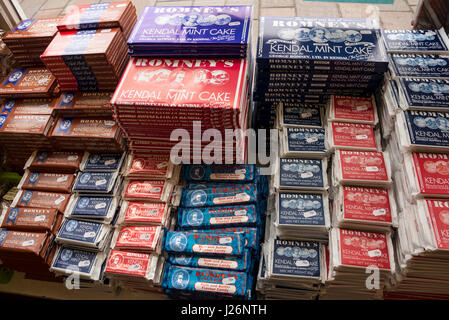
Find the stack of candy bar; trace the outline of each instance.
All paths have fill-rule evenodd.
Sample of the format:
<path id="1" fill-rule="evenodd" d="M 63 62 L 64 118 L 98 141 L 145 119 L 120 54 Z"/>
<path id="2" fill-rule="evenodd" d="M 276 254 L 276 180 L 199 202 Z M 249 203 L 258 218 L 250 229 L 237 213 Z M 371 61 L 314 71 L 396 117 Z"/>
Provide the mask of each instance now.
<path id="1" fill-rule="evenodd" d="M 8 162 L 14 165 L 18 171 L 22 169 L 25 163 L 36 148 L 51 150 L 52 146 L 48 134 L 51 130 L 53 122 L 53 113 L 52 100 L 49 98 L 37 98 L 33 99 L 8 99 L 1 105 L 0 118 L 0 144 L 7 154 Z"/>
<path id="2" fill-rule="evenodd" d="M 103 92 L 64 92 L 57 98 L 53 100 L 52 106 L 56 117 L 60 116 L 68 118 L 77 117 L 112 117 L 112 109 L 109 103 L 111 99 L 113 92 L 109 91 L 105 91 Z"/>
<path id="3" fill-rule="evenodd" d="M 246 58 L 249 45 L 252 6 L 195 6 L 185 7 L 174 7 L 145 7 L 128 41 L 129 52 L 130 56 L 176 57 L 185 58 L 191 57 L 208 58 Z"/>
<path id="4" fill-rule="evenodd" d="M 120 28 L 125 38 L 127 40 L 137 20 L 136 8 L 131 1 L 119 1 L 117 2 L 110 2 L 90 4 L 83 4 L 72 6 L 71 8 L 57 25 L 57 29 L 62 32 L 65 31 L 79 30 L 94 29 L 98 28 L 102 29 L 107 28 Z"/>
<path id="5" fill-rule="evenodd" d="M 345 300 L 349 299 L 354 300 L 379 299 L 383 299 L 383 289 L 387 280 L 395 271 L 394 251 L 391 238 L 391 233 L 379 233 L 349 229 L 333 228 L 330 233 L 329 246 L 330 255 L 329 260 L 329 273 L 326 282 L 326 287 L 320 291 L 320 299 L 327 300 Z"/>
<path id="6" fill-rule="evenodd" d="M 169 297 L 181 299 L 201 298 L 214 299 L 251 299 L 255 298 L 254 287 L 254 275 L 258 265 L 260 252 L 259 242 L 262 235 L 265 215 L 268 186 L 265 176 L 260 175 L 259 169 L 253 165 L 187 165 L 182 168 L 186 185 L 182 190 L 178 212 L 176 231 L 168 231 L 164 237 L 164 249 L 167 255 L 167 259 L 162 286 Z"/>
<path id="7" fill-rule="evenodd" d="M 165 228 L 170 226 L 172 208 L 171 204 L 173 189 L 179 178 L 179 167 L 172 164 L 168 155 L 154 155 L 145 157 L 130 155 L 125 159 L 123 188 L 122 195 L 123 200 L 111 246 L 113 250 L 110 254 L 105 272 L 113 279 L 118 280 L 120 286 L 132 291 L 160 293 L 161 280 L 165 259 L 160 255 Z M 139 268 L 134 267 L 139 263 Z"/>
<path id="8" fill-rule="evenodd" d="M 259 268 L 257 283 L 257 289 L 262 294 L 264 299 L 271 300 L 314 300 L 318 295 L 320 286 L 326 277 L 326 256 L 325 245 L 321 243 L 312 241 L 292 240 L 286 240 L 271 238 L 263 244 L 263 254 Z"/>
<path id="9" fill-rule="evenodd" d="M 35 264 L 24 257 L 23 267 L 13 265 L 12 269 L 26 272 L 29 278 L 44 280 L 56 279 L 49 269 L 58 250 L 52 241 L 57 235 L 63 222 L 63 217 L 70 195 L 71 190 L 82 156 L 81 152 L 57 152 L 35 151 L 28 160 L 24 168 L 24 174 L 18 186 L 19 191 L 7 212 L 3 221 L 2 227 L 11 230 L 6 239 L 11 236 L 11 241 L 15 240 L 17 246 L 20 242 L 24 248 L 30 246 L 31 250 L 42 259 L 45 258 L 45 263 L 33 270 L 26 270 Z"/>
<path id="10" fill-rule="evenodd" d="M 172 147 L 179 143 L 188 150 L 192 150 L 189 161 L 197 159 L 203 147 L 211 142 L 197 139 L 207 129 L 214 128 L 223 140 L 230 141 L 230 146 L 220 143 L 216 148 L 221 154 L 221 158 L 234 160 L 234 163 L 242 163 L 246 157 L 246 142 L 241 131 L 238 132 L 237 137 L 228 139 L 226 129 L 245 129 L 248 109 L 248 62 L 242 59 L 197 59 L 131 58 L 118 87 L 111 101 L 116 121 L 126 134 L 130 153 L 144 156 L 154 153 L 169 153 Z M 185 129 L 192 139 L 188 141 L 170 140 L 173 129 Z"/>
<path id="11" fill-rule="evenodd" d="M 112 154 L 85 153 L 78 158 L 79 171 L 73 185 L 71 197 L 64 214 L 64 220 L 56 237 L 58 246 L 55 258 L 50 269 L 57 274 L 65 276 L 75 273 L 79 275 L 84 287 L 89 287 L 110 282 L 102 277 L 109 251 L 109 247 L 113 231 L 113 226 L 119 210 L 120 200 L 118 193 L 121 182 L 120 174 L 124 160 L 125 154 L 120 153 Z"/>
<path id="12" fill-rule="evenodd" d="M 109 28 L 107 29 L 97 29 L 87 30 L 58 32 L 41 57 L 47 67 L 56 78 L 58 82 L 58 87 L 63 91 L 93 91 L 114 90 L 117 85 L 124 68 L 128 60 L 128 56 L 126 52 L 126 41 L 120 28 Z"/>
<path id="13" fill-rule="evenodd" d="M 34 98 L 51 97 L 56 86 L 56 80 L 54 75 L 47 68 L 20 68 L 18 69 L 13 69 L 1 84 L 0 87 L 0 98 Z"/>
<path id="14" fill-rule="evenodd" d="M 368 96 L 373 93 L 383 80 L 383 73 L 387 70 L 388 62 L 380 37 L 378 23 L 371 19 L 354 19 L 350 18 L 260 17 L 258 45 L 256 57 L 256 70 L 253 99 L 256 101 L 253 122 L 260 128 L 268 128 L 274 125 L 273 116 L 277 106 L 280 102 L 289 105 L 325 103 L 331 94 Z"/>
<path id="15" fill-rule="evenodd" d="M 5 34 L 2 38 L 3 41 L 13 54 L 14 58 L 21 67 L 34 67 L 43 65 L 40 56 L 44 51 L 58 31 L 57 26 L 61 19 L 62 18 L 27 19 L 22 21 L 10 31 Z"/>
<path id="16" fill-rule="evenodd" d="M 125 146 L 122 135 L 122 131 L 114 121 L 113 119 L 106 117 L 83 117 L 79 118 L 65 117 L 62 116 L 57 118 L 50 136 L 51 141 L 55 149 L 60 150 L 82 150 L 94 152 L 122 152 Z"/>
<path id="17" fill-rule="evenodd" d="M 383 38 L 390 60 L 389 77 L 377 98 L 382 106 L 380 116 L 383 132 L 393 167 L 393 176 L 397 207 L 399 228 L 394 238 L 395 251 L 397 260 L 397 272 L 390 280 L 385 291 L 385 299 L 448 299 L 449 289 L 445 282 L 445 214 L 446 201 L 441 199 L 449 197 L 449 185 L 446 178 L 449 165 L 448 156 L 449 141 L 447 137 L 448 123 L 449 97 L 448 67 L 449 41 L 443 30 L 383 30 Z"/>

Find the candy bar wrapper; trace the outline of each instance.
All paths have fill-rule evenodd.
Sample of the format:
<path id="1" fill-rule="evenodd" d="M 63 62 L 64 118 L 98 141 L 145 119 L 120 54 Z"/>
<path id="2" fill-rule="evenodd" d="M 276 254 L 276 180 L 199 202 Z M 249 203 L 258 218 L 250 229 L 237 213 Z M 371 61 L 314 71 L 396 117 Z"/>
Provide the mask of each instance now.
<path id="1" fill-rule="evenodd" d="M 37 190 L 42 191 L 55 192 L 70 193 L 72 188 L 73 183 L 75 179 L 75 174 L 53 173 L 47 173 L 33 172 L 26 170 L 21 180 L 18 185 L 18 189 L 31 190 Z"/>
<path id="2" fill-rule="evenodd" d="M 389 55 L 389 71 L 391 78 L 396 79 L 400 77 L 436 78 L 445 79 L 449 79 L 449 55 L 445 54 L 446 55 L 426 54 L 403 53 L 403 54 L 394 53 Z"/>
<path id="3" fill-rule="evenodd" d="M 287 190 L 328 190 L 327 167 L 327 159 L 300 159 L 280 158 L 276 165 L 276 173 L 272 180 L 274 189 L 282 191 Z"/>
<path id="4" fill-rule="evenodd" d="M 222 269 L 236 271 L 241 271 L 245 272 L 249 271 L 252 265 L 252 261 L 251 254 L 249 250 L 245 250 L 244 254 L 240 257 L 214 257 L 193 255 L 177 254 L 172 253 L 168 254 L 167 262 L 173 265 L 190 267 L 199 268 L 205 268 Z"/>
<path id="5" fill-rule="evenodd" d="M 339 150 L 335 152 L 333 160 L 333 185 L 348 185 L 372 187 L 372 186 L 381 187 L 388 187 L 392 184 L 391 175 L 391 170 L 389 156 L 387 152 L 375 152 L 349 151 Z"/>
<path id="6" fill-rule="evenodd" d="M 298 231 L 303 227 L 325 227 L 326 229 L 330 228 L 330 219 L 329 202 L 327 193 L 307 192 L 280 192 L 275 195 L 274 200 L 275 212 L 274 217 L 274 224 L 277 228 L 281 227 L 292 228 L 296 227 Z"/>
<path id="7" fill-rule="evenodd" d="M 58 216 L 58 211 L 55 209 L 33 208 L 17 208 L 11 207 L 5 210 L 3 219 L 0 218 L 1 228 L 6 228 L 10 230 L 38 232 L 52 232 L 57 225 L 60 219 Z"/>
<path id="8" fill-rule="evenodd" d="M 214 207 L 192 208 L 178 208 L 178 227 L 185 230 L 192 229 L 199 229 L 223 227 L 234 227 L 232 226 L 241 227 L 259 225 L 261 222 L 255 205 L 243 205 L 239 206 L 222 206 Z"/>
<path id="9" fill-rule="evenodd" d="M 123 192 L 122 196 L 124 200 L 132 201 L 155 202 L 167 202 L 173 190 L 174 186 L 170 181 L 160 180 L 130 180 L 126 179 L 124 183 Z"/>
<path id="10" fill-rule="evenodd" d="M 326 110 L 326 120 L 334 122 L 344 122 L 366 124 L 375 126 L 378 122 L 378 117 L 377 108 L 374 97 L 366 98 L 362 97 L 340 96 L 332 95 L 330 99 L 328 107 Z"/>
<path id="11" fill-rule="evenodd" d="M 201 189 L 183 189 L 182 193 L 181 206 L 188 208 L 207 207 L 211 206 L 224 205 L 247 204 L 255 203 L 260 200 L 259 192 L 254 184 L 229 184 L 228 186 L 224 186 Z"/>
<path id="12" fill-rule="evenodd" d="M 25 164 L 24 169 L 28 169 L 34 172 L 54 172 L 75 173 L 79 168 L 80 163 L 83 156 L 83 152 L 57 152 L 37 151 L 36 149 Z"/>
<path id="13" fill-rule="evenodd" d="M 243 237 L 244 241 L 244 247 L 252 250 L 257 253 L 259 249 L 260 232 L 259 232 L 258 228 L 252 227 L 229 227 L 227 228 L 205 229 L 200 230 L 196 229 L 191 231 L 195 232 L 208 233 L 222 233 L 239 234 Z"/>
<path id="14" fill-rule="evenodd" d="M 145 226 L 158 225 L 162 226 L 167 227 L 169 223 L 170 208 L 169 204 L 165 203 L 157 203 L 138 201 L 124 201 L 121 205 L 119 217 L 117 221 L 117 225 L 130 226 Z"/>
<path id="15" fill-rule="evenodd" d="M 9 254 L 7 253 L 15 254 L 19 253 L 24 255 L 24 257 L 33 258 L 42 258 L 45 260 L 48 256 L 50 250 L 49 244 L 52 240 L 52 236 L 48 233 L 41 233 L 30 232 L 16 231 L 4 229 L 0 229 L 0 254 Z"/>
<path id="16" fill-rule="evenodd" d="M 53 114 L 52 98 L 35 98 L 33 99 L 8 99 L 1 104 L 0 109 L 0 114 L 10 114 L 14 112 L 16 114 L 30 114 L 49 115 Z"/>
<path id="17" fill-rule="evenodd" d="M 404 187 L 406 196 L 409 202 L 414 203 L 416 199 L 420 199 L 426 197 L 449 198 L 449 181 L 447 178 L 449 172 L 447 168 L 449 168 L 449 159 L 447 154 L 435 153 L 413 153 L 404 153 Z"/>
<path id="18" fill-rule="evenodd" d="M 118 190 L 120 186 L 120 182 L 118 178 L 118 172 L 111 172 L 107 171 L 105 172 L 83 172 L 78 175 L 72 189 L 73 192 L 77 193 L 90 194 L 88 193 L 97 194 L 99 193 L 104 194 L 113 195 L 117 194 Z"/>
<path id="19" fill-rule="evenodd" d="M 126 168 L 124 174 L 126 177 L 136 179 L 144 178 L 159 179 L 169 179 L 178 174 L 179 176 L 180 166 L 175 166 L 170 160 L 170 155 L 153 155 L 150 157 L 142 157 L 131 154 L 129 154 L 126 163 Z"/>
<path id="20" fill-rule="evenodd" d="M 433 111 L 417 111 L 409 110 L 398 114 L 396 121 L 396 135 L 399 139 L 400 147 L 400 151 L 431 152 L 442 152 L 449 153 L 449 136 L 448 132 L 449 126 L 449 113 Z"/>
<path id="21" fill-rule="evenodd" d="M 251 285 L 247 274 L 242 272 L 226 271 L 216 269 L 183 267 L 167 264 L 164 273 L 162 286 L 168 293 L 180 291 L 182 292 L 201 293 L 208 293 L 209 298 L 211 295 L 230 296 L 237 298 L 248 298 Z"/>
<path id="22" fill-rule="evenodd" d="M 331 264 L 335 270 L 363 270 L 369 267 L 375 266 L 379 269 L 381 273 L 393 274 L 395 272 L 394 251 L 390 233 L 381 233 L 338 228 L 333 228 L 330 233 L 330 238 L 329 249 L 331 253 Z"/>
<path id="23" fill-rule="evenodd" d="M 105 196 L 85 195 L 73 194 L 70 199 L 65 214 L 66 217 L 74 218 L 82 220 L 85 219 L 93 219 L 99 222 L 110 223 L 114 217 L 120 201 L 118 197 Z"/>
<path id="24" fill-rule="evenodd" d="M 449 212 L 449 201 L 445 200 L 429 199 L 423 199 L 417 201 L 415 213 L 416 213 L 418 221 L 417 222 L 423 232 L 421 234 L 423 242 L 423 247 L 426 251 L 435 252 L 441 251 L 442 253 L 446 253 L 449 248 L 449 239 L 447 236 L 448 228 L 446 224 Z"/>
<path id="25" fill-rule="evenodd" d="M 279 127 L 297 127 L 318 128 L 322 128 L 325 122 L 324 117 L 325 114 L 323 106 L 319 105 L 306 105 L 288 104 L 280 102 L 277 107 L 277 123 Z"/>
<path id="26" fill-rule="evenodd" d="M 230 182 L 234 183 L 239 182 L 250 182 L 254 180 L 256 174 L 256 170 L 254 165 L 187 165 L 183 167 L 184 177 L 185 181 L 191 181 L 196 182 L 200 181 L 209 182 Z"/>
<path id="27" fill-rule="evenodd" d="M 62 244 L 72 247 L 79 248 L 87 248 L 93 251 L 101 251 L 104 249 L 110 238 L 111 232 L 111 227 L 107 225 L 100 223 L 81 220 L 65 218 L 63 224 L 62 224 L 56 237 L 56 242 Z"/>
<path id="28" fill-rule="evenodd" d="M 420 110 L 437 111 L 445 112 L 449 111 L 449 80 L 443 79 L 413 78 L 400 78 L 396 80 L 398 89 L 398 99 L 400 107 L 404 110 Z"/>
<path id="29" fill-rule="evenodd" d="M 244 251 L 244 240 L 242 236 L 238 234 L 224 233 L 193 232 L 179 231 L 170 231 L 165 234 L 164 241 L 164 250 L 167 252 L 189 254 L 201 254 L 211 256 L 241 256 Z"/>
<path id="30" fill-rule="evenodd" d="M 140 279 L 153 282 L 157 276 L 156 272 L 159 260 L 159 256 L 155 254 L 149 254 L 129 252 L 117 250 L 111 250 L 108 259 L 106 267 L 104 271 L 105 275 L 115 278 L 118 277 L 124 277 L 130 279 Z"/>
<path id="31" fill-rule="evenodd" d="M 56 209 L 60 212 L 64 213 L 70 198 L 70 194 L 68 193 L 42 192 L 44 191 L 19 190 L 14 199 L 10 207 L 44 208 Z"/>
<path id="32" fill-rule="evenodd" d="M 394 195 L 391 189 L 371 188 L 347 186 L 339 186 L 337 190 L 333 205 L 335 221 L 337 226 L 350 225 L 357 226 L 357 229 L 361 229 L 376 231 L 376 226 L 393 227 L 397 228 L 398 224 L 397 213 L 397 209 Z"/>
<path id="33" fill-rule="evenodd" d="M 325 129 L 321 128 L 283 128 L 281 132 L 280 143 L 280 156 L 283 158 L 322 158 L 326 157 L 328 149 L 327 141 L 325 138 Z"/>
<path id="34" fill-rule="evenodd" d="M 84 172 L 92 172 L 97 171 L 106 172 L 110 171 L 111 172 L 120 172 L 126 153 L 92 153 L 86 152 L 81 162 L 80 166 L 80 170 Z"/>
<path id="35" fill-rule="evenodd" d="M 449 40 L 443 28 L 436 30 L 381 30 L 382 38 L 388 53 L 403 53 L 434 54 L 446 54 L 449 49 Z"/>
<path id="36" fill-rule="evenodd" d="M 374 130 L 373 126 L 365 124 L 344 123 L 338 122 L 329 122 L 326 132 L 326 139 L 328 142 L 330 150 L 334 151 L 337 150 L 372 151 L 381 151 L 381 138 L 378 130 Z"/>
<path id="37" fill-rule="evenodd" d="M 266 261 L 266 273 L 268 278 L 281 279 L 288 279 L 293 282 L 294 281 L 305 280 L 311 283 L 319 284 L 324 277 L 324 272 L 323 245 L 318 242 L 274 239 L 268 239 Z"/>
<path id="38" fill-rule="evenodd" d="M 23 98 L 26 97 L 49 97 L 56 84 L 56 79 L 48 69 L 44 68 L 22 68 L 12 70 L 1 84 L 0 87 L 0 97 L 10 98 L 19 97 Z"/>
<path id="39" fill-rule="evenodd" d="M 154 252 L 159 254 L 161 250 L 162 244 L 162 239 L 164 232 L 161 226 L 124 226 L 119 229 L 115 230 L 111 243 L 111 248 L 118 250 L 128 250 L 138 252 L 144 252 L 149 253 Z"/>
<path id="40" fill-rule="evenodd" d="M 259 38 L 256 59 L 259 66 L 268 69 L 274 65 L 277 70 L 292 70 L 292 65 L 301 67 L 305 70 L 326 70 L 340 72 L 362 72 L 362 70 L 381 73 L 386 71 L 388 64 L 386 54 L 380 38 L 378 23 L 372 19 L 327 18 L 285 17 L 261 17 L 259 27 Z M 301 26 L 308 26 L 302 29 Z"/>
<path id="41" fill-rule="evenodd" d="M 50 269 L 50 271 L 55 273 L 57 276 L 61 275 L 65 276 L 78 275 L 81 279 L 99 282 L 102 270 L 102 266 L 107 256 L 106 252 L 95 252 L 70 248 L 63 245 L 59 245 L 56 250 Z"/>

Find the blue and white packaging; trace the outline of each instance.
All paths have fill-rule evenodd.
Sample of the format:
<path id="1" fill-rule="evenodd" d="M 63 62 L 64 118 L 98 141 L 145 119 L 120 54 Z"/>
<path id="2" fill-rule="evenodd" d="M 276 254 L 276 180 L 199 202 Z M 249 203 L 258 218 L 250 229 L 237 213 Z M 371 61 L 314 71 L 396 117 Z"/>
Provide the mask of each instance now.
<path id="1" fill-rule="evenodd" d="M 400 148 L 402 152 L 408 151 L 421 152 L 449 152 L 449 113 L 436 111 L 419 111 L 409 110 L 398 114 L 396 121 L 396 138 L 398 136 Z"/>
<path id="2" fill-rule="evenodd" d="M 251 255 L 249 250 L 245 250 L 244 254 L 240 257 L 213 257 L 193 255 L 181 255 L 172 253 L 168 254 L 167 262 L 173 265 L 200 268 L 209 268 L 230 270 L 247 272 L 250 268 L 252 264 L 252 260 Z"/>
<path id="3" fill-rule="evenodd" d="M 57 276 L 62 275 L 64 276 L 77 275 L 82 279 L 92 281 L 97 281 L 101 280 L 102 267 L 105 262 L 107 255 L 105 252 L 95 252 L 75 249 L 60 245 L 57 249 L 50 268 L 50 271 L 55 273 Z"/>
<path id="4" fill-rule="evenodd" d="M 405 53 L 401 54 L 397 53 L 389 54 L 390 63 L 389 64 L 390 74 L 392 78 L 405 77 L 428 78 L 432 78 L 449 79 L 449 55 L 423 54 L 419 54 Z"/>
<path id="5" fill-rule="evenodd" d="M 181 206 L 188 208 L 197 207 L 205 207 L 221 205 L 226 205 L 247 204 L 256 203 L 260 198 L 259 192 L 254 184 L 230 184 L 225 187 L 220 187 L 189 190 L 191 189 L 183 189 L 181 201 Z"/>
<path id="6" fill-rule="evenodd" d="M 280 156 L 284 158 L 322 158 L 326 157 L 328 148 L 325 129 L 321 128 L 283 128 L 281 132 L 280 145 Z"/>
<path id="7" fill-rule="evenodd" d="M 86 152 L 84 155 L 82 160 L 80 164 L 80 170 L 84 172 L 93 171 L 101 171 L 99 172 L 109 171 L 113 172 L 120 171 L 122 167 L 126 153 L 92 153 Z"/>
<path id="8" fill-rule="evenodd" d="M 119 204 L 119 199 L 116 197 L 107 196 L 83 195 L 73 194 L 70 199 L 65 212 L 65 216 L 74 218 L 83 219 L 94 219 L 106 223 L 110 223 L 113 219 Z"/>
<path id="9" fill-rule="evenodd" d="M 185 230 L 194 229 L 205 229 L 221 227 L 237 227 L 254 226 L 260 224 L 260 218 L 256 206 L 252 204 L 253 205 L 229 206 L 206 207 L 200 208 L 178 208 L 178 227 Z"/>
<path id="10" fill-rule="evenodd" d="M 443 28 L 439 30 L 381 30 L 382 38 L 386 49 L 388 53 L 418 53 L 423 54 L 427 53 L 432 54 L 445 54 L 449 49 L 449 40 Z"/>
<path id="11" fill-rule="evenodd" d="M 226 228 L 209 229 L 197 230 L 191 230 L 196 232 L 211 233 L 221 233 L 240 234 L 244 239 L 244 244 L 245 248 L 249 248 L 255 252 L 258 252 L 259 248 L 260 234 L 259 228 L 251 227 L 230 227 Z"/>
<path id="12" fill-rule="evenodd" d="M 164 242 L 163 247 L 166 252 L 189 254 L 200 254 L 212 256 L 242 256 L 245 247 L 243 238 L 240 234 L 220 233 L 194 232 L 176 231 L 169 231 L 164 234 Z"/>
<path id="13" fill-rule="evenodd" d="M 310 159 L 288 158 L 279 158 L 277 165 L 276 172 L 273 182 L 275 189 L 282 190 L 328 190 L 327 167 L 327 159 Z"/>
<path id="14" fill-rule="evenodd" d="M 162 287 L 169 293 L 186 292 L 203 294 L 207 293 L 210 297 L 215 295 L 224 296 L 230 296 L 236 298 L 250 298 L 251 277 L 247 273 L 241 272 L 227 271 L 216 269 L 207 269 L 175 266 L 167 264 L 164 273 Z"/>
<path id="15" fill-rule="evenodd" d="M 267 273 L 269 278 L 288 279 L 292 281 L 303 281 L 306 283 L 314 283 L 319 284 L 324 278 L 323 246 L 319 242 L 273 239 L 270 239 L 268 248 Z"/>
<path id="16" fill-rule="evenodd" d="M 192 165 L 183 166 L 184 177 L 186 181 L 195 182 L 230 182 L 234 183 L 239 182 L 250 182 L 254 181 L 255 175 L 256 170 L 254 165 L 241 165 L 237 164 L 233 165 L 224 165 L 219 164 L 209 165 Z"/>
<path id="17" fill-rule="evenodd" d="M 119 175 L 118 177 L 118 172 L 112 172 L 105 171 L 101 172 L 80 172 L 77 177 L 72 189 L 72 192 L 82 194 L 92 194 L 115 195 L 119 190 L 121 185 Z"/>
<path id="18" fill-rule="evenodd" d="M 449 111 L 449 80 L 441 79 L 413 78 L 400 78 L 397 80 L 398 90 L 398 98 L 400 107 L 404 110 L 428 110 Z"/>
<path id="19" fill-rule="evenodd" d="M 314 105 L 306 104 L 308 105 L 288 104 L 280 102 L 277 108 L 277 121 L 278 127 L 297 127 L 318 128 L 322 128 L 324 124 L 324 108 L 319 105 Z"/>
<path id="20" fill-rule="evenodd" d="M 256 57 L 257 63 L 265 68 L 273 66 L 291 71 L 291 64 L 300 65 L 304 71 L 315 70 L 362 72 L 385 72 L 388 64 L 385 50 L 380 39 L 378 22 L 373 19 L 290 17 L 260 17 L 259 32 L 259 39 Z"/>
<path id="21" fill-rule="evenodd" d="M 102 223 L 80 220 L 64 218 L 64 220 L 56 236 L 56 242 L 62 244 L 72 247 L 95 251 L 102 251 L 109 242 L 112 236 L 111 227 Z"/>
<path id="22" fill-rule="evenodd" d="M 283 239 L 300 240 L 327 240 L 328 232 L 330 225 L 330 219 L 329 202 L 327 193 L 308 193 L 280 192 L 275 195 L 275 208 L 274 223 L 278 236 Z"/>

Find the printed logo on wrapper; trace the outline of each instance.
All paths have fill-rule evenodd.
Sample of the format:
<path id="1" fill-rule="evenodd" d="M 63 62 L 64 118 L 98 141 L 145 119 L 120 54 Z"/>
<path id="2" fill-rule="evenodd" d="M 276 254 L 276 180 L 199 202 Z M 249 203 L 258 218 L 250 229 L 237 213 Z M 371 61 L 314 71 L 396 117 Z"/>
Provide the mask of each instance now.
<path id="1" fill-rule="evenodd" d="M 61 259 L 61 260 L 66 261 L 70 260 L 73 254 L 73 251 L 70 249 L 64 248 L 66 249 L 63 249 L 60 255 Z"/>
<path id="2" fill-rule="evenodd" d="M 192 166 L 189 171 L 190 178 L 194 180 L 200 180 L 204 177 L 206 172 L 204 167 L 199 165 L 200 166 Z"/>
<path id="3" fill-rule="evenodd" d="M 73 232 L 78 226 L 78 221 L 74 220 L 70 220 L 66 223 L 65 230 L 68 232 Z"/>
<path id="4" fill-rule="evenodd" d="M 203 213 L 199 210 L 192 210 L 187 213 L 187 223 L 192 226 L 197 226 L 201 225 L 204 219 L 204 217 Z"/>
<path id="5" fill-rule="evenodd" d="M 81 209 L 82 209 L 86 208 L 89 204 L 90 201 L 88 197 L 81 197 L 78 202 L 77 207 Z"/>
<path id="6" fill-rule="evenodd" d="M 207 201 L 207 195 L 205 191 L 201 190 L 197 190 L 191 193 L 191 195 L 190 204 L 194 206 L 200 206 L 204 205 Z"/>
<path id="7" fill-rule="evenodd" d="M 184 250 L 187 246 L 188 241 L 186 235 L 185 235 L 181 233 L 177 233 L 169 239 L 169 246 L 172 250 L 180 252 Z"/>
<path id="8" fill-rule="evenodd" d="M 173 272 L 171 279 L 171 283 L 174 288 L 179 289 L 184 289 L 188 286 L 189 282 L 189 274 L 188 272 L 184 270 L 178 269 Z"/>

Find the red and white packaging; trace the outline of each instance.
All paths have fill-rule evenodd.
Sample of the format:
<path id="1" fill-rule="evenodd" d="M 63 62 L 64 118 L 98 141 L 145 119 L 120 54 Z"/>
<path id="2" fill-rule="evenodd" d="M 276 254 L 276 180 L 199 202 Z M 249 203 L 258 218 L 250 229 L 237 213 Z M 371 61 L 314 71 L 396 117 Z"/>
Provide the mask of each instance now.
<path id="1" fill-rule="evenodd" d="M 163 230 L 161 226 L 127 226 L 115 230 L 111 243 L 111 248 L 119 250 L 129 250 L 135 252 L 151 253 L 154 252 L 160 253 L 161 249 L 162 243 Z"/>
<path id="2" fill-rule="evenodd" d="M 379 233 L 363 231 L 352 229 L 333 228 L 330 233 L 330 244 L 332 252 L 331 257 L 332 259 L 331 264 L 334 271 L 353 269 L 360 270 L 369 267 L 374 267 L 378 268 L 380 272 L 393 273 L 395 269 L 393 247 L 390 233 Z"/>
<path id="3" fill-rule="evenodd" d="M 145 157 L 138 156 L 130 154 L 127 159 L 125 173 L 124 172 L 125 177 L 129 178 L 138 179 L 142 178 L 143 179 L 170 179 L 174 176 L 175 180 L 178 180 L 176 176 L 177 174 L 179 177 L 180 166 L 175 166 L 170 160 L 170 153 L 164 154 L 155 154 L 151 156 Z"/>
<path id="4" fill-rule="evenodd" d="M 168 199 L 174 187 L 170 181 L 160 180 L 130 180 L 126 179 L 124 183 L 123 192 L 123 200 L 133 200 L 147 202 L 166 202 Z"/>
<path id="5" fill-rule="evenodd" d="M 167 227 L 169 222 L 169 218 L 170 208 L 167 203 L 158 203 L 135 201 L 124 201 L 121 205 L 120 214 L 116 223 L 117 225 L 130 226 L 151 226 L 153 225 L 158 226 L 158 225 Z"/>
<path id="6" fill-rule="evenodd" d="M 386 152 L 371 152 L 338 150 L 335 153 L 333 161 L 333 184 L 334 184 L 374 187 L 389 187 L 392 183 L 389 157 Z"/>
<path id="7" fill-rule="evenodd" d="M 445 200 L 431 199 L 423 199 L 417 201 L 416 210 L 419 225 L 422 229 L 422 234 L 423 246 L 426 251 L 442 251 L 449 254 L 449 201 Z"/>
<path id="8" fill-rule="evenodd" d="M 111 250 L 104 273 L 111 278 L 120 279 L 139 279 L 153 282 L 152 281 L 155 279 L 157 266 L 159 258 L 156 254 L 148 254 L 129 252 L 117 250 Z"/>
<path id="9" fill-rule="evenodd" d="M 334 200 L 333 212 L 334 216 L 334 224 L 339 227 L 346 228 L 355 228 L 359 230 L 363 230 L 377 232 L 384 232 L 391 231 L 391 227 L 397 227 L 397 210 L 394 195 L 391 189 L 373 188 L 346 186 L 339 186 L 336 193 Z"/>
<path id="10" fill-rule="evenodd" d="M 370 151 L 381 151 L 380 135 L 377 130 L 376 132 L 372 125 L 335 122 L 329 122 L 326 132 L 328 144 L 331 150 L 347 150 Z"/>
<path id="11" fill-rule="evenodd" d="M 378 121 L 377 109 L 374 97 L 364 98 L 366 97 L 338 96 L 333 95 L 329 102 L 326 119 L 331 122 L 340 122 L 357 123 L 373 125 L 373 126 L 377 125 Z"/>
<path id="12" fill-rule="evenodd" d="M 406 153 L 404 156 L 404 179 L 406 194 L 409 201 L 413 203 L 417 199 L 426 197 L 449 198 L 449 155 L 438 153 Z"/>

